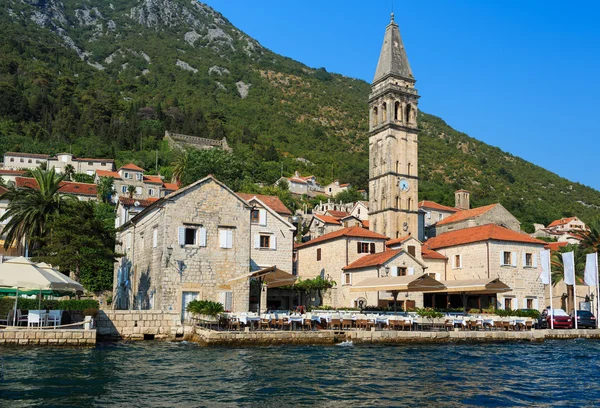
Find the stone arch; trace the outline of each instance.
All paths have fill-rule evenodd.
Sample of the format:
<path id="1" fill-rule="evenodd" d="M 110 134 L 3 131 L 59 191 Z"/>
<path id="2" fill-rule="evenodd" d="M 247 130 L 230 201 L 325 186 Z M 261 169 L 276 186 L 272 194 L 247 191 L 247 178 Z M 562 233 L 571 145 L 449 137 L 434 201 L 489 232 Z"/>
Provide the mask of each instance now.
<path id="1" fill-rule="evenodd" d="M 407 166 L 407 175 L 411 176 L 412 175 L 411 173 L 412 167 L 411 163 L 408 163 Z"/>
<path id="2" fill-rule="evenodd" d="M 388 103 L 384 102 L 382 104 L 382 118 L 381 122 L 384 123 L 387 121 L 387 104 Z"/>
<path id="3" fill-rule="evenodd" d="M 411 104 L 407 104 L 405 108 L 405 115 L 404 115 L 406 123 L 409 123 L 410 121 L 411 113 L 412 109 L 412 105 Z"/>
<path id="4" fill-rule="evenodd" d="M 396 161 L 395 170 L 396 173 L 399 173 L 400 171 L 400 162 L 398 161 Z"/>
<path id="5" fill-rule="evenodd" d="M 397 121 L 401 121 L 401 113 L 402 115 L 401 105 L 399 101 L 396 101 L 394 104 L 394 120 Z"/>
<path id="6" fill-rule="evenodd" d="M 400 209 L 400 200 L 399 196 L 396 196 L 395 199 L 395 207 L 396 209 Z"/>
<path id="7" fill-rule="evenodd" d="M 378 124 L 378 109 L 376 106 L 373 108 L 372 115 L 372 120 L 373 126 L 377 126 Z"/>

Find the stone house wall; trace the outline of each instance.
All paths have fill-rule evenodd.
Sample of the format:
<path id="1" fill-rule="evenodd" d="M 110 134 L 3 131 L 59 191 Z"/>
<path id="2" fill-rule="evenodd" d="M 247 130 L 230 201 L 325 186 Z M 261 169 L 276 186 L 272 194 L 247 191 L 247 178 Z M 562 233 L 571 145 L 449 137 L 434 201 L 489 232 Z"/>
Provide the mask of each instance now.
<path id="1" fill-rule="evenodd" d="M 520 222 L 507 210 L 499 204 L 479 216 L 469 219 L 453 223 L 441 225 L 436 225 L 436 235 L 439 235 L 445 232 L 458 230 L 478 226 L 490 224 L 502 225 L 514 231 L 520 231 Z"/>

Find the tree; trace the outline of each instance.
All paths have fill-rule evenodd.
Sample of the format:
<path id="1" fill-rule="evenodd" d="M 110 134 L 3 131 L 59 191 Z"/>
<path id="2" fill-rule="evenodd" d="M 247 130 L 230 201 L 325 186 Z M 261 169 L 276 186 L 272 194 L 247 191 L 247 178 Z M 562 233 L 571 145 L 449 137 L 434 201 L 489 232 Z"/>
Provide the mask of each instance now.
<path id="1" fill-rule="evenodd" d="M 73 180 L 73 176 L 75 175 L 75 169 L 71 164 L 67 164 L 64 169 L 64 171 L 65 179 L 71 181 Z"/>
<path id="2" fill-rule="evenodd" d="M 114 251 L 115 241 L 114 228 L 109 227 L 110 224 L 114 225 L 114 212 L 112 223 L 104 218 L 108 218 L 100 203 L 73 201 L 64 206 L 62 213 L 53 215 L 49 221 L 48 226 L 52 233 L 39 240 L 40 245 L 34 256 L 35 260 L 49 263 L 59 268 L 64 273 L 71 273 L 89 291 L 95 292 L 112 289 L 114 264 L 117 256 Z"/>
<path id="3" fill-rule="evenodd" d="M 112 195 L 114 192 L 114 179 L 111 177 L 100 177 L 98 182 L 97 189 L 98 199 L 103 202 L 106 203 L 110 202 Z"/>
<path id="4" fill-rule="evenodd" d="M 174 163 L 173 176 L 172 181 L 178 184 L 180 184 L 184 175 L 186 172 L 188 166 L 189 156 L 189 151 L 185 150 L 182 154 L 181 153 Z"/>
<path id="5" fill-rule="evenodd" d="M 334 196 L 334 202 L 350 203 L 362 200 L 364 200 L 363 196 L 354 186 L 340 192 Z"/>
<path id="6" fill-rule="evenodd" d="M 585 249 L 590 251 L 588 252 L 600 252 L 600 217 L 591 222 L 588 226 L 589 229 L 584 231 L 580 234 L 583 239 L 580 245 Z"/>
<path id="7" fill-rule="evenodd" d="M 129 198 L 133 198 L 134 195 L 136 190 L 135 186 L 132 185 L 128 185 L 127 187 L 127 191 L 129 195 Z"/>
<path id="8" fill-rule="evenodd" d="M 183 185 L 188 185 L 209 175 L 210 174 L 236 191 L 240 185 L 243 178 L 243 167 L 241 162 L 231 153 L 218 149 L 210 149 L 208 150 L 190 150 L 185 170 L 181 179 Z"/>
<path id="9" fill-rule="evenodd" d="M 551 275 L 552 285 L 555 286 L 564 278 L 564 266 L 562 258 L 562 254 L 566 252 L 574 252 L 575 270 L 575 278 L 576 282 L 583 282 L 586 258 L 586 254 L 580 245 L 570 244 L 559 249 L 559 251 L 553 251 L 551 258 Z M 574 293 L 572 285 L 567 285 L 567 304 L 563 306 L 570 311 L 575 305 Z"/>
<path id="10" fill-rule="evenodd" d="M 27 186 L 22 189 L 10 188 L 1 198 L 9 201 L 5 214 L 0 218 L 0 222 L 7 221 L 3 231 L 6 235 L 4 246 L 6 250 L 16 242 L 20 245 L 24 242 L 27 248 L 31 242 L 35 248 L 35 240 L 44 237 L 47 231 L 47 224 L 50 217 L 60 214 L 66 202 L 76 199 L 72 196 L 59 194 L 60 184 L 66 175 L 59 176 L 55 172 L 53 167 L 50 171 L 43 171 L 39 169 L 33 169 L 32 174 L 38 187 Z"/>

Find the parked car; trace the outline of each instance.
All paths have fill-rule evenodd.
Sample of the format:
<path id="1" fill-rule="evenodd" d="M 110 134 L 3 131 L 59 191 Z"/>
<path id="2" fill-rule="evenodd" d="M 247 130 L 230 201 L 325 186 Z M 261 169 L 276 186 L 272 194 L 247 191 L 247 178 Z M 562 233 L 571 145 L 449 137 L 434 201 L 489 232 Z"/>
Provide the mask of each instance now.
<path id="1" fill-rule="evenodd" d="M 554 309 L 553 311 L 554 323 L 553 327 L 556 329 L 568 329 L 572 328 L 572 319 L 564 310 L 560 309 Z M 545 309 L 542 314 L 538 323 L 540 329 L 544 329 L 551 328 L 551 317 L 549 309 Z"/>
<path id="2" fill-rule="evenodd" d="M 583 310 L 577 310 L 577 328 L 588 328 L 595 329 L 597 326 L 596 318 L 591 312 Z M 575 322 L 574 311 L 572 311 L 570 315 L 572 319 L 572 327 L 575 328 Z"/>

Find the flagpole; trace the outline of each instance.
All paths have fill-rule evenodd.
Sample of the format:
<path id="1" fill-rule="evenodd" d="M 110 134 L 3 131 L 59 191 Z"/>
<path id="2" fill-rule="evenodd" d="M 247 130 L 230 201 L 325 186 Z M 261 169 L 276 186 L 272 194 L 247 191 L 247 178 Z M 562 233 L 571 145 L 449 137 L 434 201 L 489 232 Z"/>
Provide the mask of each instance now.
<path id="1" fill-rule="evenodd" d="M 550 308 L 551 326 L 552 331 L 554 328 L 553 320 L 554 320 L 553 306 L 552 287 L 552 283 L 551 280 L 549 285 L 550 297 Z"/>
<path id="2" fill-rule="evenodd" d="M 574 322 L 575 329 L 578 329 L 578 324 L 577 319 L 578 321 L 577 312 L 577 301 L 576 296 L 577 298 L 576 291 L 576 275 L 573 284 L 573 290 L 574 312 L 575 324 Z"/>
<path id="3" fill-rule="evenodd" d="M 599 254 L 595 253 L 595 268 L 596 290 L 597 294 L 596 299 L 596 305 L 597 309 L 596 320 L 596 328 L 598 328 L 598 316 L 600 313 L 600 283 L 598 267 L 598 255 Z"/>

